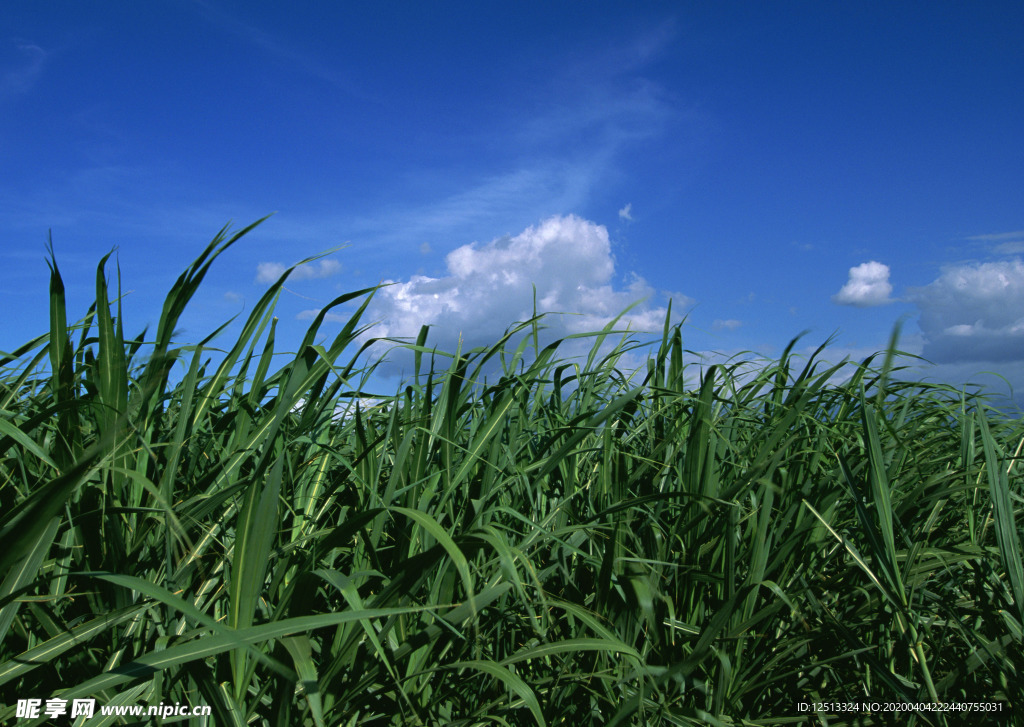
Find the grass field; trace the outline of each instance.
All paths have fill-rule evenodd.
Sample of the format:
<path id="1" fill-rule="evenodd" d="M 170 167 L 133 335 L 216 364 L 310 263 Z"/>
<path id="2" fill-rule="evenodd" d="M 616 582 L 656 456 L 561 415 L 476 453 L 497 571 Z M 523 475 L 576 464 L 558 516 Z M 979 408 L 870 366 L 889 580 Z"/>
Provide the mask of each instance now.
<path id="1" fill-rule="evenodd" d="M 275 349 L 274 304 L 283 280 L 267 290 L 233 341 L 175 342 L 178 318 L 216 258 L 246 231 L 220 233 L 170 290 L 155 335 L 126 337 L 117 295 L 99 264 L 95 306 L 78 324 L 68 324 L 61 275 L 52 261 L 50 331 L 0 361 L 0 723 L 72 724 L 70 717 L 15 720 L 17 698 L 95 698 L 98 704 L 208 704 L 213 715 L 192 725 L 357 725 L 1024 724 L 1024 581 L 1021 540 L 1024 422 L 1001 413 L 977 395 L 893 376 L 894 349 L 860 363 L 827 364 L 816 355 L 695 368 L 680 327 L 668 325 L 641 371 L 629 378 L 619 365 L 632 345 L 606 330 L 593 335 L 590 360 L 568 361 L 557 344 L 536 345 L 536 321 L 521 324 L 487 349 L 433 354 L 424 332 L 414 346 L 417 372 L 395 396 L 366 407 L 359 341 L 370 289 L 339 298 L 314 321 L 301 348 L 283 359 Z M 910 711 L 800 712 L 810 702 L 898 702 Z M 333 339 L 319 330 L 326 311 L 352 299 L 362 304 Z M 931 703 L 966 703 L 1002 710 L 980 714 L 932 711 Z M 145 724 L 122 717 L 104 723 Z"/>

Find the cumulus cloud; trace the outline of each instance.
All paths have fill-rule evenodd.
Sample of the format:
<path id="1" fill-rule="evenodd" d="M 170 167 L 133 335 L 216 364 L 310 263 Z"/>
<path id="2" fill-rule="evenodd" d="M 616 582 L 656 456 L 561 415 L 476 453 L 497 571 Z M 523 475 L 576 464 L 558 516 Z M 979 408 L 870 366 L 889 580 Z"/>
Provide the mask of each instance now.
<path id="1" fill-rule="evenodd" d="M 548 316 L 544 321 L 546 339 L 599 330 L 633 303 L 654 296 L 654 290 L 640 277 L 634 274 L 617 287 L 613 282 L 615 263 L 606 227 L 571 215 L 551 217 L 513 237 L 503 237 L 484 244 L 473 243 L 461 246 L 446 255 L 447 275 L 443 277 L 413 276 L 407 281 L 391 281 L 376 293 L 364 320 L 378 322 L 369 335 L 414 340 L 422 325 L 432 325 L 429 342 L 444 351 L 453 351 L 460 341 L 466 347 L 494 343 L 513 322 L 526 320 L 533 315 L 535 297 L 538 312 L 566 314 Z M 631 309 L 617 325 L 635 331 L 661 331 L 667 309 L 645 302 Z M 331 313 L 328 320 L 345 318 Z"/>
<path id="2" fill-rule="evenodd" d="M 627 203 L 623 208 L 618 211 L 618 214 L 621 219 L 628 221 L 632 221 L 632 217 L 631 213 L 632 203 Z"/>
<path id="3" fill-rule="evenodd" d="M 869 262 L 850 268 L 848 281 L 836 295 L 832 296 L 833 302 L 843 305 L 850 305 L 860 307 L 868 307 L 881 305 L 892 302 L 889 296 L 892 291 L 892 286 L 889 282 L 890 269 L 887 265 L 874 261 Z"/>
<path id="4" fill-rule="evenodd" d="M 925 287 L 912 290 L 909 295 L 921 311 L 919 325 L 925 337 L 924 356 L 938 363 L 977 361 L 1007 362 L 1024 360 L 1024 262 L 1016 260 L 958 265 L 946 268 L 937 279 Z"/>
<path id="5" fill-rule="evenodd" d="M 318 262 L 312 262 L 301 266 L 292 271 L 289 280 L 294 281 L 326 278 L 341 272 L 341 265 L 338 261 L 326 259 Z M 279 262 L 260 262 L 257 267 L 256 283 L 272 283 L 277 281 L 286 271 L 289 266 Z"/>

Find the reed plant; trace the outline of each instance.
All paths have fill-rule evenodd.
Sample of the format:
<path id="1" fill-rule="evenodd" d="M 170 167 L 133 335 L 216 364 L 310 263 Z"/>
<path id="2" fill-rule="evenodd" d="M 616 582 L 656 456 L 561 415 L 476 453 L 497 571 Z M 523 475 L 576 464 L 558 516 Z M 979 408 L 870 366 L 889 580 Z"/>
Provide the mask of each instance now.
<path id="1" fill-rule="evenodd" d="M 321 310 L 295 353 L 276 351 L 274 307 L 285 277 L 270 287 L 226 346 L 212 335 L 187 346 L 174 338 L 179 318 L 217 257 L 250 230 L 221 231 L 168 293 L 155 335 L 126 336 L 104 257 L 96 272 L 96 302 L 79 322 L 68 324 L 62 276 L 51 250 L 50 331 L 0 359 L 0 722 L 14 722 L 16 698 L 94 698 L 101 704 L 209 704 L 213 715 L 186 722 L 219 725 L 692 725 L 1024 723 L 1024 581 L 1021 540 L 1023 422 L 992 407 L 979 393 L 901 378 L 896 347 L 861 362 L 827 363 L 824 348 L 802 359 L 789 347 L 776 361 L 733 360 L 705 367 L 683 346 L 683 327 L 668 322 L 640 371 L 626 371 L 639 344 L 607 327 L 590 335 L 590 356 L 569 360 L 563 341 L 539 344 L 540 317 L 514 325 L 492 346 L 446 353 L 432 349 L 425 328 L 410 349 L 415 373 L 392 395 L 368 391 L 376 363 L 367 360 L 365 314 L 373 289 L 343 295 Z M 800 703 L 899 703 L 906 711 L 798 711 Z M 327 312 L 351 301 L 352 315 L 331 337 L 322 331 Z M 998 713 L 942 712 L 929 704 L 998 703 Z M 142 724 L 124 716 L 103 723 Z"/>

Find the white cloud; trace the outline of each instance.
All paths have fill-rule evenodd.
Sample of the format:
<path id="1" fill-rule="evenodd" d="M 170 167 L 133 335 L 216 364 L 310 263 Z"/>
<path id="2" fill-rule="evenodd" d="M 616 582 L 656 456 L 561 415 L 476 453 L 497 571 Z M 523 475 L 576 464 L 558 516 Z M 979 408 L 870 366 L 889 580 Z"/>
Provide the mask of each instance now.
<path id="1" fill-rule="evenodd" d="M 925 337 L 924 356 L 939 363 L 974 361 L 1024 361 L 1024 263 L 1017 259 L 1009 261 L 957 265 L 946 268 L 938 278 L 927 286 L 911 291 L 911 298 L 921 310 L 919 325 Z"/>
<path id="2" fill-rule="evenodd" d="M 628 221 L 632 221 L 633 218 L 631 214 L 632 203 L 627 203 L 623 208 L 618 211 L 618 214 L 621 219 Z"/>
<path id="3" fill-rule="evenodd" d="M 341 264 L 335 260 L 322 260 L 318 262 L 308 263 L 293 270 L 289 277 L 289 281 L 294 281 L 326 278 L 338 274 L 341 270 Z M 277 281 L 286 271 L 289 266 L 279 262 L 260 262 L 257 267 L 256 283 L 272 283 Z"/>
<path id="4" fill-rule="evenodd" d="M 886 265 L 875 261 L 871 261 L 854 267 L 850 268 L 848 281 L 836 295 L 832 296 L 832 301 L 838 304 L 862 307 L 877 306 L 892 302 L 889 296 L 892 291 L 892 286 L 889 282 L 890 268 Z"/>
<path id="5" fill-rule="evenodd" d="M 691 308 L 696 304 L 696 300 L 677 290 L 661 290 L 662 297 L 671 301 L 674 313 L 682 310 Z"/>
<path id="6" fill-rule="evenodd" d="M 1010 255 L 1024 253 L 1024 239 L 1019 240 L 1013 240 L 1001 243 L 997 245 L 993 248 L 993 251 L 1001 255 Z"/>
<path id="7" fill-rule="evenodd" d="M 1014 231 L 989 234 L 985 234 L 970 236 L 966 239 L 973 241 L 992 242 L 1000 242 L 1010 240 L 1017 240 L 1024 239 L 1024 230 L 1018 230 Z"/>
<path id="8" fill-rule="evenodd" d="M 724 330 L 734 330 L 742 326 L 742 322 L 735 319 L 715 319 L 712 324 L 712 329 L 717 331 Z"/>
<path id="9" fill-rule="evenodd" d="M 367 336 L 415 339 L 422 325 L 432 326 L 428 342 L 443 351 L 454 351 L 460 340 L 464 348 L 494 343 L 512 323 L 529 319 L 534 313 L 534 285 L 537 311 L 568 314 L 548 316 L 543 322 L 546 340 L 598 330 L 636 301 L 654 296 L 654 290 L 635 273 L 624 285 L 614 285 L 615 264 L 606 227 L 572 215 L 551 217 L 513 237 L 498 238 L 486 244 L 475 243 L 461 246 L 446 255 L 447 275 L 438 279 L 418 274 L 403 282 L 391 282 L 377 292 L 363 320 L 379 322 Z M 667 309 L 644 302 L 631 310 L 619 322 L 616 328 L 637 331 L 661 331 Z M 345 315 L 331 314 L 327 320 L 346 320 Z"/>
<path id="10" fill-rule="evenodd" d="M 1004 255 L 1016 255 L 1024 253 L 1024 230 L 1016 230 L 1007 232 L 976 235 L 965 238 L 968 240 L 974 242 L 982 243 L 990 247 L 991 251 L 997 254 Z"/>

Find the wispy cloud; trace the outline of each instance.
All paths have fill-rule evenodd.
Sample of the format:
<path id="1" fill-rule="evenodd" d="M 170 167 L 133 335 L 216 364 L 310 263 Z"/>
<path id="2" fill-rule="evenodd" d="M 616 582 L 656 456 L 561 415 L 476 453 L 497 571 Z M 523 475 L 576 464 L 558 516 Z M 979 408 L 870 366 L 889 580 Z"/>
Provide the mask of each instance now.
<path id="1" fill-rule="evenodd" d="M 985 234 L 970 236 L 966 239 L 973 241 L 990 242 L 1000 242 L 1010 240 L 1019 240 L 1024 239 L 1024 230 L 1017 230 L 1008 232 Z"/>
<path id="2" fill-rule="evenodd" d="M 994 253 L 1000 255 L 1018 255 L 1024 252 L 1024 230 L 1016 230 L 1007 232 L 984 234 L 971 236 L 965 239 L 973 242 L 982 243 Z"/>
<path id="3" fill-rule="evenodd" d="M 580 48 L 576 54 L 565 53 L 566 64 L 527 98 L 517 99 L 497 121 L 485 123 L 486 140 L 481 142 L 481 154 L 490 156 L 487 165 L 467 165 L 456 170 L 438 169 L 409 173 L 430 181 L 441 180 L 433 189 L 435 197 L 383 206 L 353 223 L 386 246 L 390 238 L 403 238 L 411 247 L 428 238 L 437 250 L 443 238 L 484 239 L 483 233 L 521 229 L 528 221 L 585 210 L 606 185 L 615 181 L 636 143 L 657 138 L 675 125 L 674 138 L 686 138 L 688 113 L 668 90 L 642 76 L 646 64 L 656 60 L 672 34 L 663 27 L 647 35 L 622 42 L 621 48 Z M 631 202 L 619 211 L 620 220 L 632 220 Z M 611 56 L 624 59 L 623 64 L 609 62 Z"/>
<path id="4" fill-rule="evenodd" d="M 742 326 L 742 322 L 735 319 L 716 319 L 712 324 L 712 330 L 718 331 L 727 330 L 735 330 Z"/>
<path id="5" fill-rule="evenodd" d="M 289 280 L 293 281 L 328 278 L 341 272 L 342 267 L 339 261 L 327 259 L 301 265 L 290 273 Z M 287 270 L 289 266 L 279 262 L 260 262 L 257 267 L 256 282 L 269 284 L 277 281 Z"/>
<path id="6" fill-rule="evenodd" d="M 887 265 L 875 261 L 872 261 L 850 268 L 848 281 L 832 299 L 836 304 L 860 307 L 869 307 L 881 305 L 893 302 L 889 297 L 892 291 L 892 286 L 889 281 L 890 270 Z"/>
<path id="7" fill-rule="evenodd" d="M 272 56 L 309 75 L 360 98 L 367 99 L 369 94 L 345 74 L 318 59 L 314 55 L 297 45 L 289 43 L 273 33 L 244 21 L 214 4 L 205 0 L 193 0 L 193 4 L 208 21 L 242 39 Z"/>
<path id="8" fill-rule="evenodd" d="M 1013 240 L 1000 243 L 993 248 L 993 252 L 1002 255 L 1012 255 L 1024 253 L 1024 236 L 1019 240 Z"/>
<path id="9" fill-rule="evenodd" d="M 27 93 L 37 82 L 41 75 L 48 55 L 44 49 L 37 45 L 24 41 L 13 41 L 12 45 L 16 58 L 0 70 L 0 100 Z"/>
<path id="10" fill-rule="evenodd" d="M 419 236 L 435 234 L 441 231 L 458 231 L 460 227 L 485 221 L 491 224 L 498 220 L 512 218 L 544 208 L 573 209 L 582 203 L 589 194 L 590 186 L 587 170 L 572 166 L 541 161 L 524 167 L 467 181 L 463 189 L 443 198 L 402 210 L 386 208 L 384 217 L 388 225 Z M 555 210 L 548 209 L 547 215 Z"/>

